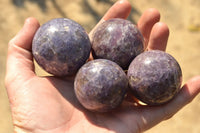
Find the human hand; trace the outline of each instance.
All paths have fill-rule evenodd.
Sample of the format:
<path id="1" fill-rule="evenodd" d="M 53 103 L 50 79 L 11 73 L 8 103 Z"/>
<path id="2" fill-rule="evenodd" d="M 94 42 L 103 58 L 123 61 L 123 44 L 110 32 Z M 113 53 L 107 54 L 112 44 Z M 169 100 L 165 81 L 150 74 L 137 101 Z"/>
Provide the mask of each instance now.
<path id="1" fill-rule="evenodd" d="M 132 103 L 125 101 L 122 104 L 117 110 L 107 113 L 96 113 L 85 110 L 79 103 L 74 95 L 73 86 L 73 78 L 57 78 L 53 76 L 39 77 L 35 74 L 33 59 L 31 51 L 32 40 L 35 33 L 39 26 L 39 24 L 37 20 L 33 18 L 28 18 L 25 22 L 23 29 L 10 41 L 8 51 L 6 76 L 5 81 L 11 108 L 13 120 L 14 131 L 18 133 L 28 132 L 41 133 L 62 133 L 66 132 L 73 133 L 85 133 L 83 132 L 92 133 L 109 133 L 113 132 L 120 133 L 135 133 L 144 131 L 154 126 L 160 122 L 171 117 L 179 110 L 191 101 L 200 91 L 200 76 L 194 77 L 185 84 L 180 92 L 173 100 L 166 104 L 154 107 L 144 106 L 136 106 Z M 148 50 L 155 49 L 165 50 L 169 33 L 169 30 L 166 24 L 159 22 L 160 16 L 159 12 L 154 9 L 149 9 L 143 13 L 137 25 L 144 37 L 145 41 L 145 45 Z M 125 0 L 121 0 L 114 4 L 100 21 L 100 23 L 108 19 L 118 17 L 126 19 L 130 12 L 131 8 L 130 3 Z M 92 32 L 91 30 L 90 37 Z"/>

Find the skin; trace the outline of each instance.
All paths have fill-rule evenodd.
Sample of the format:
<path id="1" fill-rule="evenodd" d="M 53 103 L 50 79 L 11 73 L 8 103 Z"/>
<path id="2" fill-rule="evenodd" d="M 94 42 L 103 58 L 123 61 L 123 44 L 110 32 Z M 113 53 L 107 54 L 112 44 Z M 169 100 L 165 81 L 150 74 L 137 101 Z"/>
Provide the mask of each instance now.
<path id="1" fill-rule="evenodd" d="M 74 95 L 73 86 L 73 77 L 68 78 L 44 77 L 38 77 L 35 73 L 33 59 L 31 51 L 31 43 L 34 35 L 39 26 L 38 21 L 34 18 L 28 18 L 25 22 L 24 26 L 20 32 L 9 42 L 7 61 L 7 70 L 5 80 L 5 86 L 6 86 L 10 103 L 12 114 L 14 129 L 16 133 L 32 132 L 37 133 L 110 133 L 138 133 L 149 129 L 162 121 L 170 118 L 182 108 L 193 100 L 200 90 L 200 76 L 194 77 L 184 84 L 179 94 L 170 102 L 161 106 L 154 107 L 137 105 L 128 101 L 124 101 L 120 107 L 111 113 L 95 113 L 85 110 L 79 103 Z M 145 45 L 147 50 L 155 49 L 166 50 L 167 41 L 169 34 L 169 29 L 165 23 L 159 22 L 160 16 L 159 12 L 155 9 L 149 9 L 143 13 L 137 25 L 143 34 L 145 39 Z M 127 18 L 131 10 L 131 4 L 126 0 L 120 0 L 111 7 L 99 23 L 111 18 L 119 17 L 122 18 Z"/>

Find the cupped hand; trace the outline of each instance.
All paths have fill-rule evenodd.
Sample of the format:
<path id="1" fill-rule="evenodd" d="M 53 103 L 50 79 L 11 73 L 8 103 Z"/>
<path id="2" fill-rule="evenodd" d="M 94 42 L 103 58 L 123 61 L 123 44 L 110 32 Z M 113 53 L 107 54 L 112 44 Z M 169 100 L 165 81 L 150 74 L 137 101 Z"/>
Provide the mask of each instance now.
<path id="1" fill-rule="evenodd" d="M 73 78 L 57 78 L 53 76 L 44 77 L 40 77 L 35 74 L 34 68 L 33 57 L 31 51 L 32 40 L 35 33 L 39 27 L 38 21 L 34 18 L 28 18 L 25 22 L 24 26 L 20 32 L 11 40 L 8 47 L 7 68 L 5 82 L 11 107 L 14 129 L 15 133 L 26 133 L 30 132 L 37 133 L 110 133 L 135 133 L 144 131 L 154 126 L 160 122 L 173 116 L 178 111 L 187 104 L 191 102 L 194 97 L 200 92 L 200 76 L 195 77 L 188 81 L 182 88 L 179 94 L 170 102 L 161 106 L 152 107 L 146 106 L 136 106 L 132 103 L 125 101 L 122 104 L 117 110 L 107 113 L 96 113 L 85 110 L 79 103 L 76 98 L 73 89 Z M 166 24 L 159 22 L 160 16 L 159 12 L 155 9 L 147 9 L 142 15 L 137 25 L 144 37 L 146 49 L 148 50 L 157 49 L 165 51 L 169 34 L 169 30 Z M 126 0 L 120 0 L 111 7 L 100 21 L 99 24 L 111 18 L 127 18 L 131 10 L 131 4 Z M 90 37 L 92 35 L 93 29 L 90 34 Z"/>

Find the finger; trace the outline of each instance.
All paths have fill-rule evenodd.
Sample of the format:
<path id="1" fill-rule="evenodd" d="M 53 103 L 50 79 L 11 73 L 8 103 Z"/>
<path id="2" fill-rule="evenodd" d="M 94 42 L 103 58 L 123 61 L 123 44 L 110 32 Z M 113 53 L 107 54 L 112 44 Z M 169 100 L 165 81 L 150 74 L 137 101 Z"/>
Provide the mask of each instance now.
<path id="1" fill-rule="evenodd" d="M 38 28 L 39 28 L 39 24 L 37 20 L 34 18 L 31 17 L 26 19 L 23 27 L 20 31 L 9 43 L 11 45 L 15 45 L 29 51 L 31 50 L 31 45 L 33 37 L 33 36 Z"/>
<path id="2" fill-rule="evenodd" d="M 31 51 L 31 46 L 33 37 L 36 31 L 39 27 L 39 24 L 37 20 L 33 18 L 29 18 L 27 19 L 26 19 L 25 23 L 21 31 L 9 42 L 7 59 L 6 76 L 6 84 L 9 84 L 14 80 L 20 79 L 21 80 L 29 78 L 30 76 L 34 74 L 34 68 L 32 56 Z"/>
<path id="3" fill-rule="evenodd" d="M 147 44 L 147 49 L 150 50 L 156 50 L 156 49 L 164 51 L 166 50 L 168 38 L 169 36 L 169 30 L 168 26 L 165 23 L 159 22 L 155 24 L 152 29 L 151 32 L 148 45 Z"/>
<path id="4" fill-rule="evenodd" d="M 89 34 L 91 40 L 92 38 L 92 34 L 97 26 L 103 22 L 109 19 L 114 18 L 121 18 L 126 19 L 130 13 L 131 11 L 131 4 L 126 0 L 120 0 L 116 2 L 106 13 L 99 22 L 92 30 Z"/>
<path id="5" fill-rule="evenodd" d="M 120 0 L 116 2 L 107 12 L 101 20 L 103 21 L 107 20 L 111 18 L 121 18 L 126 19 L 129 15 L 131 11 L 131 4 L 126 0 Z"/>
<path id="6" fill-rule="evenodd" d="M 151 9 L 147 9 L 142 15 L 139 20 L 137 25 L 141 32 L 144 38 L 145 45 L 145 49 L 147 45 L 148 44 L 150 35 L 152 28 L 153 27 L 155 23 L 159 22 L 160 18 L 160 14 L 159 11 L 153 8 L 149 8 Z"/>

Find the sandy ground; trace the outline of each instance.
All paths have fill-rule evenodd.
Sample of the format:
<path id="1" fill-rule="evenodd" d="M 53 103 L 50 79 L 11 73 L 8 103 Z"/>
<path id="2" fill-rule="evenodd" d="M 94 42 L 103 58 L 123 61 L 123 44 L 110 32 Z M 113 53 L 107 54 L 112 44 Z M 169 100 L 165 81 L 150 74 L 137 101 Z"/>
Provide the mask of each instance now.
<path id="1" fill-rule="evenodd" d="M 12 133 L 12 127 L 9 103 L 4 85 L 5 68 L 7 49 L 7 45 L 10 39 L 19 31 L 27 17 L 32 16 L 38 19 L 41 24 L 53 18 L 62 17 L 68 17 L 78 22 L 89 32 L 107 10 L 116 0 L 1 0 L 0 7 L 1 11 L 0 12 L 0 133 Z M 185 82 L 192 77 L 200 74 L 200 36 L 200 0 L 156 0 L 152 1 L 146 0 L 130 0 L 133 8 L 129 19 L 136 23 L 142 12 L 151 7 L 157 8 L 161 13 L 161 21 L 167 23 L 170 29 L 170 34 L 167 51 L 175 57 L 181 65 L 183 72 L 183 80 Z M 193 100 L 193 102 L 185 107 L 169 120 L 163 122 L 151 129 L 146 132 L 148 133 L 200 133 L 200 115 L 199 117 L 200 110 L 200 95 Z M 44 73 L 38 68 L 37 71 L 40 73 Z"/>

